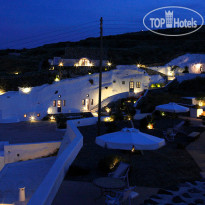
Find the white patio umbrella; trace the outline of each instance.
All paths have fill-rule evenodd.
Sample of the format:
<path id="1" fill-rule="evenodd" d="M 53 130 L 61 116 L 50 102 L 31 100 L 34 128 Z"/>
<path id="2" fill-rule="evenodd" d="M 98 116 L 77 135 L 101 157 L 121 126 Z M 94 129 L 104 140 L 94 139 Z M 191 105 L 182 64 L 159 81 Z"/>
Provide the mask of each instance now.
<path id="1" fill-rule="evenodd" d="M 189 108 L 179 105 L 175 103 L 167 103 L 169 104 L 165 104 L 156 106 L 156 107 L 155 109 L 160 111 L 167 112 L 177 113 L 188 112 L 189 110 Z"/>
<path id="2" fill-rule="evenodd" d="M 135 147 L 135 150 L 155 150 L 165 145 L 165 140 L 148 134 L 140 132 L 140 131 L 134 128 L 125 128 L 121 130 L 122 131 L 107 134 L 100 136 L 96 138 L 96 142 L 99 146 L 104 147 L 111 149 L 131 150 Z"/>

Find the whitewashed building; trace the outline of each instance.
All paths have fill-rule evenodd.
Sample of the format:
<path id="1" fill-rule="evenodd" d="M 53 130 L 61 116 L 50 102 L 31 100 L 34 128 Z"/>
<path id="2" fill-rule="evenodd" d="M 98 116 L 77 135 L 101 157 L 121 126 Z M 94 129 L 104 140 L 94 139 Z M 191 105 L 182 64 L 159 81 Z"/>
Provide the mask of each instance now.
<path id="1" fill-rule="evenodd" d="M 0 122 L 13 122 L 22 121 L 30 119 L 40 119 L 48 114 L 67 113 L 71 113 L 86 112 L 92 110 L 98 104 L 99 78 L 99 74 L 88 75 L 81 77 L 71 79 L 67 79 L 54 83 L 50 85 L 46 84 L 38 87 L 28 88 L 20 88 L 18 92 L 8 92 L 0 96 Z M 102 101 L 108 99 L 109 97 L 123 93 L 136 94 L 148 88 L 150 84 L 154 82 L 158 83 L 159 81 L 163 82 L 165 80 L 159 75 L 149 76 L 145 71 L 141 70 L 135 66 L 118 66 L 117 69 L 102 73 Z"/>

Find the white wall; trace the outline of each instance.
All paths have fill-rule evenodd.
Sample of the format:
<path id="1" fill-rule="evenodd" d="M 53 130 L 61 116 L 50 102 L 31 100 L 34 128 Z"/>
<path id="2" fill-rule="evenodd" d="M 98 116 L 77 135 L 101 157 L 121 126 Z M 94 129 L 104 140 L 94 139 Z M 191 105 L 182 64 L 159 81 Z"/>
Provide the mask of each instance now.
<path id="1" fill-rule="evenodd" d="M 84 111 L 85 106 L 81 104 L 83 99 L 90 99 L 90 103 L 93 98 L 93 105 L 90 105 L 90 110 L 98 104 L 99 77 L 98 74 L 94 74 L 85 76 L 72 79 L 68 79 L 57 82 L 50 85 L 44 85 L 37 87 L 33 87 L 29 94 L 25 94 L 17 92 L 8 92 L 1 96 L 0 97 L 0 105 L 2 112 L 2 120 L 7 120 L 7 122 L 17 120 L 24 121 L 28 120 L 31 115 L 35 115 L 37 119 L 41 119 L 44 115 L 49 114 L 57 114 L 57 107 L 53 107 L 53 100 L 66 100 L 65 106 L 62 106 L 62 113 L 76 112 L 80 112 Z M 116 70 L 118 69 L 107 72 L 103 72 L 102 95 L 102 100 L 104 100 L 111 96 L 121 93 L 125 92 L 129 92 L 129 81 L 134 81 L 134 86 L 135 92 L 140 92 L 148 85 L 150 81 L 150 77 L 146 74 L 142 73 L 137 70 L 126 69 Z M 136 88 L 136 82 L 141 82 L 141 88 Z M 40 113 L 41 117 L 38 118 L 35 114 Z M 93 80 L 93 85 L 88 81 L 91 79 Z M 122 81 L 126 81 L 125 85 L 122 84 Z M 24 114 L 27 114 L 27 118 L 24 118 Z"/>
<path id="2" fill-rule="evenodd" d="M 66 136 L 64 138 L 62 145 L 64 149 L 63 150 L 59 155 L 56 160 L 49 172 L 41 184 L 33 195 L 28 203 L 28 205 L 50 205 L 55 197 L 62 182 L 70 166 L 83 146 L 83 137 L 72 121 L 69 121 L 68 124 L 67 128 L 68 132 Z M 65 139 L 65 138 L 69 138 L 70 134 L 73 138 L 69 144 L 66 143 L 70 140 Z M 61 147 L 59 151 L 62 151 Z M 63 145 L 66 144 L 66 146 Z"/>
<path id="3" fill-rule="evenodd" d="M 15 144 L 5 145 L 4 148 L 4 160 L 5 164 L 19 161 L 23 161 L 27 160 L 34 159 L 47 156 L 53 153 L 59 149 L 61 144 L 61 142 L 45 142 L 47 143 L 42 143 L 24 144 Z"/>
<path id="4" fill-rule="evenodd" d="M 77 127 L 83 126 L 87 126 L 92 125 L 97 123 L 98 119 L 97 117 L 89 117 L 91 118 L 86 118 L 73 120 L 74 125 Z"/>

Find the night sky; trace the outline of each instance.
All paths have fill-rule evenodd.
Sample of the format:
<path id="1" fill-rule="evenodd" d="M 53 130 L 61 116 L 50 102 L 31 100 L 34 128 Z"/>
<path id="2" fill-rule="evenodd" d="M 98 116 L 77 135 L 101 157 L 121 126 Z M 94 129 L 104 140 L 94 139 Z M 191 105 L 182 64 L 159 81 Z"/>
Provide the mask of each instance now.
<path id="1" fill-rule="evenodd" d="M 205 16 L 205 0 L 123 0 L 0 0 L 0 48 L 14 48 L 35 47 L 47 43 L 72 40 L 70 41 L 74 41 L 91 36 L 98 36 L 99 28 L 99 20 L 101 16 L 104 18 L 104 35 L 136 31 L 145 30 L 142 21 L 145 14 L 150 11 L 159 7 L 166 6 L 184 6 L 195 10 Z"/>

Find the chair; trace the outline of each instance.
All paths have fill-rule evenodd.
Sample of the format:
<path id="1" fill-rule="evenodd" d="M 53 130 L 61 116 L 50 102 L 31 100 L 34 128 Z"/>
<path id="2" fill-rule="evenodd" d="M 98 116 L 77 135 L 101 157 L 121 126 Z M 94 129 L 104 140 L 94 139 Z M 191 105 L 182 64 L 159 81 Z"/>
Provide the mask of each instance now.
<path id="1" fill-rule="evenodd" d="M 129 186 L 129 181 L 128 176 L 130 165 L 126 163 L 122 162 L 120 162 L 119 166 L 117 168 L 114 172 L 108 173 L 109 178 L 110 177 L 122 179 L 124 181 L 126 181 L 128 188 Z"/>
<path id="2" fill-rule="evenodd" d="M 166 131 L 163 131 L 163 135 L 166 140 L 169 141 L 174 141 L 174 138 L 176 134 L 170 132 L 170 133 Z"/>
<path id="3" fill-rule="evenodd" d="M 119 205 L 128 200 L 129 200 L 129 205 L 131 205 L 131 200 L 139 196 L 139 194 L 138 193 L 134 191 L 135 187 L 131 187 L 129 188 L 124 190 L 120 192 L 112 192 L 115 193 L 115 197 L 109 196 L 111 195 L 106 195 L 106 197 L 105 201 L 106 205 Z"/>
<path id="4" fill-rule="evenodd" d="M 175 126 L 173 130 L 178 133 L 184 134 L 187 135 L 188 134 L 183 128 L 184 123 L 185 125 L 185 121 L 180 122 L 178 125 Z"/>

